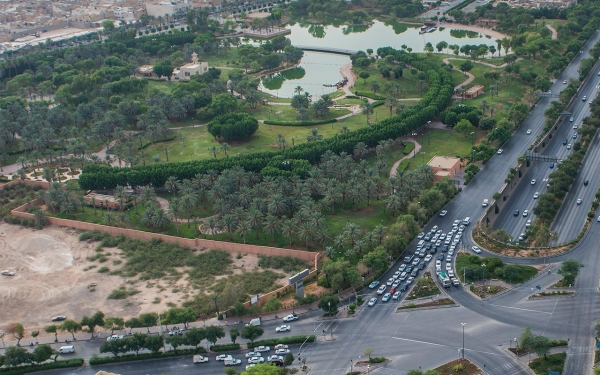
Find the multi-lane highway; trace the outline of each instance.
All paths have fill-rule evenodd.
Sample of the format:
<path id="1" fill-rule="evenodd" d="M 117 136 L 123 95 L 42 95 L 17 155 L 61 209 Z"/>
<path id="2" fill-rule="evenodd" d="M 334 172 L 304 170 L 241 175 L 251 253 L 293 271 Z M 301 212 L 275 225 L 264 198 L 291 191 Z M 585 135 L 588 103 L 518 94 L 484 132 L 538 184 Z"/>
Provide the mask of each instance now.
<path id="1" fill-rule="evenodd" d="M 494 224 L 494 228 L 503 229 L 516 240 L 520 235 L 526 231 L 526 221 L 534 219 L 533 209 L 538 202 L 534 197 L 535 192 L 541 194 L 546 193 L 549 174 L 557 170 L 560 174 L 560 165 L 554 164 L 554 169 L 550 168 L 550 162 L 532 161 L 532 165 L 526 172 L 500 213 Z M 559 234 L 556 243 L 565 243 L 577 236 L 583 225 L 596 189 L 600 186 L 600 178 L 592 179 L 595 159 L 600 158 L 600 148 L 594 147 L 595 143 L 590 148 L 579 178 L 575 182 L 552 228 Z M 589 101 L 596 98 L 600 81 L 600 77 L 595 70 L 579 91 L 578 96 L 567 110 L 571 112 L 573 120 L 568 116 L 563 116 L 558 130 L 542 154 L 560 159 L 564 159 L 573 151 L 572 147 L 581 137 L 572 138 L 579 131 L 573 127 L 580 127 L 583 120 L 590 115 Z M 559 79 L 553 86 L 560 86 L 563 81 Z M 586 186 L 582 185 L 585 179 L 591 182 Z M 523 216 L 524 210 L 528 210 L 528 217 Z M 582 203 L 577 205 L 576 200 L 582 198 Z M 535 184 L 530 184 L 533 179 L 537 180 Z M 552 192 L 551 185 L 548 191 Z"/>

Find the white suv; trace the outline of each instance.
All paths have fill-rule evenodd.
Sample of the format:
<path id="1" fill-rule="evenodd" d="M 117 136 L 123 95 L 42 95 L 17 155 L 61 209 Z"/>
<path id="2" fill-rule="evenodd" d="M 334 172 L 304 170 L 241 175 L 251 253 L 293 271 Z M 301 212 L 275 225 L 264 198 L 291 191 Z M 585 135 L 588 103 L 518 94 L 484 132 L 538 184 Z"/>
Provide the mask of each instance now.
<path id="1" fill-rule="evenodd" d="M 382 295 L 385 291 L 386 289 L 386 285 L 382 285 L 378 290 L 377 293 L 378 295 Z"/>

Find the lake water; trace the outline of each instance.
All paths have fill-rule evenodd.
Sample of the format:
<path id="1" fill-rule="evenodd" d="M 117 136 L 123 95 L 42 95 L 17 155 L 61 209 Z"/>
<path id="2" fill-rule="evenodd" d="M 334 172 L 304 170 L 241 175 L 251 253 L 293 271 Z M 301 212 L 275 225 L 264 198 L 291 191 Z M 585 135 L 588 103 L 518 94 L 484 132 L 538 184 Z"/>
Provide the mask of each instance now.
<path id="1" fill-rule="evenodd" d="M 400 50 L 402 45 L 412 48 L 412 52 L 422 52 L 425 45 L 428 41 L 435 47 L 438 42 L 445 41 L 449 44 L 456 44 L 460 46 L 467 44 L 480 44 L 495 45 L 495 40 L 477 33 L 451 29 L 451 24 L 444 24 L 445 29 L 419 35 L 420 25 L 392 24 L 387 25 L 379 21 L 374 21 L 373 25 L 347 26 L 340 26 L 302 25 L 298 24 L 290 25 L 291 34 L 287 36 L 294 45 L 312 46 L 364 51 L 369 48 L 375 51 L 380 47 L 390 46 Z M 332 54 L 311 52 L 306 52 L 300 63 L 301 68 L 262 81 L 259 89 L 272 95 L 289 98 L 293 96 L 295 87 L 300 86 L 307 92 L 317 96 L 336 91 L 336 87 L 326 87 L 322 84 L 334 84 L 342 78 L 340 68 L 351 61 L 348 56 Z"/>

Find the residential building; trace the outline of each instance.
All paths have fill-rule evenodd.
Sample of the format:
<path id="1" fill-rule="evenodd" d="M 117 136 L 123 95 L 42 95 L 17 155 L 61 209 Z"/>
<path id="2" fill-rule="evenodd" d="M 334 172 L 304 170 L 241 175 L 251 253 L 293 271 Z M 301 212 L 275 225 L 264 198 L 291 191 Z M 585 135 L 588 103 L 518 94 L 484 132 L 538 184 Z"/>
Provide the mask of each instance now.
<path id="1" fill-rule="evenodd" d="M 184 65 L 174 70 L 172 78 L 173 80 L 188 81 L 190 80 L 191 76 L 205 74 L 208 70 L 208 62 L 198 62 L 198 56 L 195 52 L 192 55 L 192 62 Z"/>
<path id="2" fill-rule="evenodd" d="M 434 156 L 427 164 L 432 168 L 434 175 L 434 181 L 439 181 L 446 178 L 454 179 L 454 176 L 460 171 L 461 167 L 459 158 L 450 157 L 442 156 Z"/>

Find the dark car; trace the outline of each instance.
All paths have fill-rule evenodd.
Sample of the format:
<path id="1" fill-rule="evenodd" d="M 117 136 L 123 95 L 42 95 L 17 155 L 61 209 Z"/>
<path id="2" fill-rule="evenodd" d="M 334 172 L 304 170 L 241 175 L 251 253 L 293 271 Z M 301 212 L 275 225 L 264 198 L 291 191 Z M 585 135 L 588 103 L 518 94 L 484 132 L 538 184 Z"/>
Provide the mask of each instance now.
<path id="1" fill-rule="evenodd" d="M 567 145 L 568 142 L 566 138 L 563 142 L 563 145 Z"/>
<path id="2" fill-rule="evenodd" d="M 437 258 L 439 260 L 443 260 L 444 258 L 444 254 L 442 253 L 440 253 Z"/>
<path id="3" fill-rule="evenodd" d="M 444 245 L 442 249 L 442 252 L 447 252 L 449 248 L 448 245 Z"/>
<path id="4" fill-rule="evenodd" d="M 421 262 L 420 264 L 419 262 L 418 269 L 422 270 L 426 267 L 426 263 L 425 262 Z"/>
<path id="5" fill-rule="evenodd" d="M 400 290 L 401 291 L 403 292 L 407 290 L 408 286 L 408 285 L 409 284 L 405 283 L 401 285 Z"/>
<path id="6" fill-rule="evenodd" d="M 432 248 L 432 244 L 431 243 L 427 243 L 425 248 L 426 250 L 430 250 Z"/>
<path id="7" fill-rule="evenodd" d="M 586 181 L 585 179 L 583 183 L 586 187 L 587 186 L 589 182 L 586 178 Z"/>
<path id="8" fill-rule="evenodd" d="M 406 268 L 405 272 L 406 271 L 407 273 L 411 273 L 414 268 L 414 266 L 410 265 Z"/>
<path id="9" fill-rule="evenodd" d="M 417 277 L 419 271 L 418 269 L 414 269 L 411 273 L 412 278 L 413 277 Z"/>
<path id="10" fill-rule="evenodd" d="M 513 214 L 515 217 L 518 216 L 519 216 L 519 210 L 515 210 Z"/>

